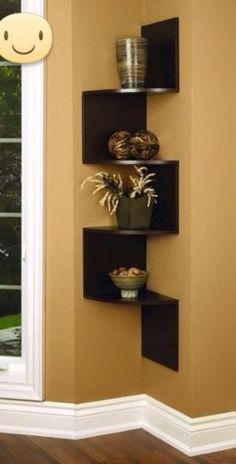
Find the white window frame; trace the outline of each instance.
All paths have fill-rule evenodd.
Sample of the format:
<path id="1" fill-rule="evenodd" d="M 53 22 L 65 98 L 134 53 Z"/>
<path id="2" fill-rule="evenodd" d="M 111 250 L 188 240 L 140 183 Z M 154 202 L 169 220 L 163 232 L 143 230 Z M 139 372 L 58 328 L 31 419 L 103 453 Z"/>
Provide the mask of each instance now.
<path id="1" fill-rule="evenodd" d="M 43 400 L 43 308 L 44 304 L 43 281 L 43 265 L 44 261 L 43 238 L 44 226 L 43 215 L 43 165 L 44 131 L 43 121 L 44 117 L 44 64 L 42 60 L 35 63 L 22 65 L 22 136 L 21 140 L 22 146 L 22 283 L 21 297 L 22 303 L 22 350 L 21 357 L 8 357 L 0 356 L 0 398 L 35 400 Z M 43 15 L 44 9 L 44 0 L 21 0 L 21 11 Z"/>

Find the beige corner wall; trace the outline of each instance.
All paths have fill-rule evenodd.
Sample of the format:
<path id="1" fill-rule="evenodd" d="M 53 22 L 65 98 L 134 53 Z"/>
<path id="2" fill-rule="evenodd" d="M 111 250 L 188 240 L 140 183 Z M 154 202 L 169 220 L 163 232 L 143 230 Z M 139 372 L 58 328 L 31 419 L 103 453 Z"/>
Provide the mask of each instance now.
<path id="1" fill-rule="evenodd" d="M 91 189 L 88 187 L 81 192 L 80 185 L 84 178 L 101 169 L 101 166 L 88 166 L 82 164 L 81 145 L 82 141 L 81 128 L 81 91 L 88 89 L 111 88 L 119 86 L 115 63 L 115 41 L 117 37 L 131 34 L 138 35 L 142 15 L 141 0 L 73 0 L 73 72 L 74 94 L 74 138 L 75 160 L 75 229 L 76 233 L 75 242 L 76 246 L 75 253 L 76 329 L 77 333 L 76 344 L 76 354 L 77 358 L 76 371 L 76 397 L 78 402 L 89 401 L 139 393 L 143 392 L 142 373 L 142 360 L 140 352 L 140 313 L 138 308 L 100 303 L 83 299 L 82 290 L 83 283 L 82 270 L 82 227 L 87 226 L 106 225 L 109 221 L 109 215 L 98 204 L 98 198 L 91 195 Z"/>
<path id="2" fill-rule="evenodd" d="M 236 265 L 236 248 L 235 244 L 236 230 L 236 142 L 235 134 L 236 128 L 236 89 L 235 85 L 236 67 L 235 49 L 236 37 L 236 2 L 232 0 L 195 0 L 193 10 L 193 78 L 192 161 L 192 311 L 193 383 L 193 415 L 200 415 L 235 410 L 236 406 L 236 375 L 235 371 L 236 349 L 235 325 L 236 319 L 236 292 L 235 287 Z"/>
<path id="3" fill-rule="evenodd" d="M 47 104 L 45 172 L 46 182 L 46 272 L 45 299 L 46 307 L 45 326 L 46 330 L 45 345 L 45 399 L 53 401 L 80 402 L 135 394 L 143 392 L 142 369 L 142 360 L 140 352 L 140 314 L 139 309 L 100 304 L 83 299 L 82 254 L 82 227 L 108 223 L 107 215 L 88 192 L 81 192 L 80 187 L 82 180 L 97 168 L 82 165 L 81 144 L 82 140 L 81 123 L 81 93 L 84 89 L 118 87 L 118 80 L 115 66 L 114 43 L 119 35 L 138 34 L 142 15 L 142 2 L 135 0 L 66 0 L 47 0 L 47 16 L 53 28 L 54 44 L 47 61 Z"/>
<path id="4" fill-rule="evenodd" d="M 78 0 L 48 0 L 48 17 L 54 29 L 54 46 L 47 60 L 46 188 L 46 299 L 45 398 L 54 401 L 85 402 L 145 392 L 179 410 L 193 416 L 234 410 L 236 406 L 234 364 L 236 354 L 234 284 L 236 253 L 233 245 L 235 234 L 235 165 L 234 112 L 236 96 L 234 82 L 236 64 L 234 51 L 235 35 L 234 21 L 236 5 L 234 0 Z M 177 373 L 150 361 L 142 359 L 140 352 L 140 308 L 103 304 L 82 299 L 82 226 L 106 225 L 110 219 L 87 190 L 80 191 L 81 181 L 88 175 L 94 173 L 99 167 L 83 165 L 81 161 L 81 92 L 86 89 L 118 87 L 114 53 L 114 43 L 117 36 L 139 34 L 139 25 L 175 16 L 180 17 L 180 94 L 151 97 L 149 102 L 148 127 L 160 136 L 162 158 L 180 159 L 180 234 L 176 236 L 148 238 L 148 267 L 151 272 L 150 286 L 154 289 L 180 299 L 180 369 Z"/>
<path id="5" fill-rule="evenodd" d="M 180 94 L 176 96 L 162 96 L 157 102 L 152 99 L 149 114 L 149 127 L 159 133 L 163 157 L 180 159 L 180 236 L 171 238 L 153 239 L 149 246 L 149 267 L 154 288 L 180 298 L 180 369 L 177 374 L 146 360 L 144 368 L 145 391 L 160 400 L 192 416 L 205 415 L 235 410 L 236 404 L 235 392 L 236 388 L 235 363 L 236 353 L 235 320 L 235 295 L 236 249 L 234 245 L 236 223 L 235 218 L 236 190 L 235 176 L 236 172 L 235 110 L 236 94 L 234 82 L 236 70 L 235 49 L 236 31 L 235 27 L 236 5 L 235 0 L 158 0 L 145 0 L 145 22 L 176 16 L 180 17 Z"/>

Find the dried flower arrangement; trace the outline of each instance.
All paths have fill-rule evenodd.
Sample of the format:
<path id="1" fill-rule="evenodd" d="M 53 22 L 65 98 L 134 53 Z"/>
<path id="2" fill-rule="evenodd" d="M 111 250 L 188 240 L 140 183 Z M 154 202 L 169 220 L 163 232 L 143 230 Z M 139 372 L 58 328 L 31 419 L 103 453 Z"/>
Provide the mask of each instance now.
<path id="1" fill-rule="evenodd" d="M 81 186 L 82 189 L 87 182 L 95 183 L 95 187 L 92 193 L 94 195 L 100 191 L 107 190 L 99 202 L 102 206 L 106 205 L 110 214 L 111 215 L 116 212 L 121 197 L 125 196 L 132 199 L 144 197 L 147 197 L 147 207 L 150 207 L 152 202 L 156 203 L 157 194 L 153 186 L 149 185 L 154 181 L 155 173 L 148 173 L 148 169 L 144 166 L 138 167 L 140 166 L 134 165 L 135 172 L 135 176 L 129 175 L 130 185 L 125 186 L 121 177 L 120 174 L 113 174 L 106 172 L 100 172 L 86 178 Z"/>

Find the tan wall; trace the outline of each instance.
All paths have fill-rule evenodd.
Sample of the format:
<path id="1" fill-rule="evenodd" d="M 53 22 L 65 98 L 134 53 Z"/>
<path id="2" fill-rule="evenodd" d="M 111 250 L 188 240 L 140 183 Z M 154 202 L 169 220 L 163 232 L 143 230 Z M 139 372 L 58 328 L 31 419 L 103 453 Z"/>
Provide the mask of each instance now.
<path id="1" fill-rule="evenodd" d="M 236 14 L 236 2 L 232 0 L 195 0 L 193 12 L 193 104 L 192 197 L 192 289 L 193 315 L 191 328 L 193 345 L 193 405 L 194 415 L 198 415 L 235 410 L 236 406 L 236 379 L 235 370 L 236 348 L 235 325 L 236 303 L 235 285 L 236 265 L 236 249 L 235 245 L 236 229 L 236 143 L 235 135 L 236 125 L 236 93 L 235 86 L 236 64 L 235 52 L 236 34 L 235 22 Z"/>
<path id="2" fill-rule="evenodd" d="M 146 360 L 144 366 L 144 375 L 146 392 L 184 412 L 195 416 L 235 410 L 235 394 L 236 382 L 235 371 L 236 339 L 234 335 L 235 321 L 235 289 L 236 253 L 234 245 L 235 230 L 236 166 L 235 152 L 236 144 L 233 135 L 235 131 L 235 107 L 236 95 L 234 81 L 236 63 L 234 47 L 236 31 L 235 27 L 236 1 L 210 0 L 182 0 L 158 1 L 146 0 L 145 21 L 149 22 L 177 15 L 180 19 L 180 94 L 175 97 L 162 97 L 162 101 L 152 102 L 149 112 L 149 127 L 159 133 L 163 156 L 180 158 L 180 236 L 176 238 L 164 238 L 149 244 L 149 266 L 156 289 L 180 298 L 180 370 L 178 375 Z"/>
<path id="3" fill-rule="evenodd" d="M 45 381 L 45 395 L 47 400 L 60 401 L 75 401 L 75 345 L 74 302 L 74 205 L 74 182 L 73 121 L 72 107 L 73 103 L 72 86 L 72 16 L 70 1 L 58 0 L 49 0 L 48 5 L 48 18 L 53 27 L 54 39 L 53 47 L 47 60 L 47 103 L 45 172 L 46 188 L 46 282 L 45 292 L 46 300 L 46 336 L 45 359 L 46 364 Z"/>
<path id="4" fill-rule="evenodd" d="M 48 0 L 48 17 L 54 29 L 54 46 L 48 58 L 47 90 L 46 175 L 46 399 L 56 401 L 89 401 L 144 392 L 192 416 L 226 411 L 235 409 L 235 390 L 234 361 L 236 353 L 235 338 L 233 332 L 235 324 L 234 281 L 236 256 L 233 241 L 235 234 L 235 171 L 234 110 L 236 97 L 233 84 L 236 68 L 234 46 L 236 35 L 234 24 L 236 5 L 233 0 L 69 0 Z M 180 234 L 176 236 L 148 238 L 148 267 L 151 272 L 150 286 L 154 289 L 180 299 L 180 369 L 177 373 L 150 361 L 142 359 L 140 352 L 140 312 L 138 308 L 105 304 L 84 300 L 82 296 L 82 226 L 106 225 L 109 221 L 107 213 L 99 206 L 97 198 L 91 196 L 88 189 L 80 192 L 81 181 L 100 167 L 83 165 L 81 161 L 81 93 L 84 89 L 117 87 L 118 81 L 115 67 L 114 44 L 116 37 L 128 34 L 139 34 L 139 25 L 175 16 L 180 16 L 180 93 L 149 98 L 148 127 L 159 135 L 163 158 L 180 159 Z"/>
<path id="5" fill-rule="evenodd" d="M 81 139 L 81 92 L 86 89 L 119 86 L 115 65 L 114 41 L 119 35 L 138 34 L 142 11 L 141 2 L 136 0 L 112 1 L 108 0 L 68 1 L 48 0 L 47 16 L 53 27 L 54 37 L 53 48 L 47 60 L 46 178 L 46 299 L 45 396 L 47 400 L 60 401 L 87 401 L 139 393 L 143 392 L 142 373 L 142 361 L 140 349 L 140 313 L 138 308 L 119 307 L 91 302 L 82 298 L 82 226 L 106 224 L 109 218 L 89 192 L 81 192 L 80 185 L 83 179 L 98 168 L 82 166 Z"/>
<path id="6" fill-rule="evenodd" d="M 143 392 L 142 375 L 142 360 L 140 350 L 140 310 L 135 308 L 100 303 L 82 299 L 82 227 L 100 225 L 109 223 L 109 217 L 106 210 L 99 206 L 97 197 L 92 197 L 90 188 L 81 191 L 80 186 L 83 179 L 92 173 L 101 170 L 101 166 L 90 166 L 82 165 L 81 158 L 81 90 L 118 87 L 118 81 L 115 63 L 115 39 L 121 35 L 138 34 L 141 21 L 141 1 L 133 0 L 74 0 L 73 5 L 73 69 L 74 91 L 74 132 L 75 154 L 75 219 L 76 241 L 75 259 L 76 285 L 76 325 L 77 335 L 76 346 L 77 366 L 76 370 L 77 390 L 77 401 L 88 401 L 138 393 Z"/>

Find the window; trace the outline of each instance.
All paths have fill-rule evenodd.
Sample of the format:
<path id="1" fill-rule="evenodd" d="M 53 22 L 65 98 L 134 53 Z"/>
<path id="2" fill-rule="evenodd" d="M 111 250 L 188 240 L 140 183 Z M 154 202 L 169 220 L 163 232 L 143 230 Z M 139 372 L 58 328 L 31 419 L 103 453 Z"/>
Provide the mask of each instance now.
<path id="1" fill-rule="evenodd" d="M 0 356 L 21 356 L 21 67 L 2 61 L 0 63 Z M 9 1 L 1 2 L 0 13 L 0 19 L 7 14 L 20 11 L 20 0 Z"/>
<path id="2" fill-rule="evenodd" d="M 42 399 L 42 257 L 43 229 L 42 200 L 43 184 L 42 180 L 43 164 L 43 62 L 20 66 L 1 60 L 0 65 L 0 397 L 26 399 Z M 21 11 L 30 12 L 43 15 L 42 0 L 0 0 L 0 19 L 8 14 Z"/>

